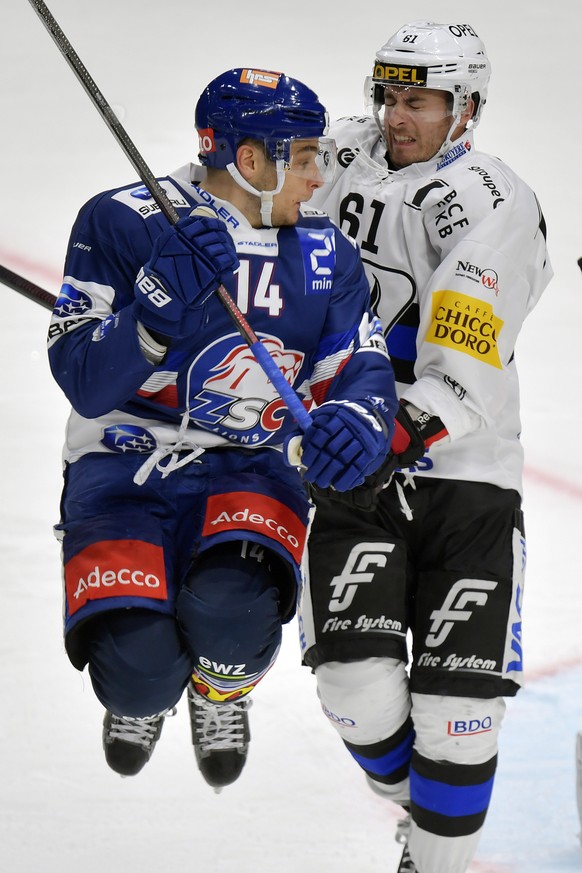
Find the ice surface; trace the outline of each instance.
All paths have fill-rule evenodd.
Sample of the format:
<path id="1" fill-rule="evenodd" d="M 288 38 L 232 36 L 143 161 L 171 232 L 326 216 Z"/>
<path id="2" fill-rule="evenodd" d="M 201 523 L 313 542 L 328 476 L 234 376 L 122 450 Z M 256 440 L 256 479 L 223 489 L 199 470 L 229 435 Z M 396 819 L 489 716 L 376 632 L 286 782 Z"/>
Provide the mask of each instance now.
<path id="1" fill-rule="evenodd" d="M 393 813 L 369 790 L 320 712 L 310 671 L 299 667 L 295 625 L 286 628 L 282 657 L 256 693 L 249 760 L 241 780 L 217 797 L 205 784 L 195 768 L 185 702 L 167 724 L 153 760 L 138 778 L 123 780 L 106 768 L 101 748 L 101 709 L 86 677 L 69 666 L 62 644 L 59 552 L 50 527 L 58 518 L 61 446 L 68 406 L 49 375 L 45 350 L 47 311 L 1 286 L 5 312 L 0 336 L 2 436 L 3 440 L 0 611 L 0 870 L 4 873 L 153 873 L 164 870 L 204 873 L 297 873 L 385 873 L 396 868 Z M 527 459 L 525 505 L 529 552 L 524 620 L 527 687 L 510 706 L 502 733 L 499 774 L 491 812 L 472 873 L 564 873 L 582 868 L 575 797 L 574 741 L 582 720 L 582 605 L 578 545 L 582 503 L 581 404 L 582 277 L 575 261 L 582 252 L 578 145 L 582 137 L 578 45 L 582 7 L 517 1 L 473 4 L 444 0 L 416 4 L 410 17 L 470 22 L 487 43 L 494 77 L 476 144 L 507 161 L 536 189 L 546 216 L 556 277 L 524 328 L 517 350 L 522 382 L 524 444 Z M 226 0 L 213 6 L 186 0 L 51 0 L 49 7 L 154 172 L 161 175 L 196 157 L 192 107 L 202 87 L 222 71 L 241 64 L 282 70 L 314 87 L 335 117 L 361 110 L 363 77 L 370 71 L 375 49 L 403 22 L 408 11 L 371 0 L 360 0 L 353 10 L 303 0 L 260 7 Z M 81 204 L 96 191 L 135 180 L 134 171 L 26 0 L 2 0 L 0 39 L 0 263 L 57 292 L 69 229 Z"/>

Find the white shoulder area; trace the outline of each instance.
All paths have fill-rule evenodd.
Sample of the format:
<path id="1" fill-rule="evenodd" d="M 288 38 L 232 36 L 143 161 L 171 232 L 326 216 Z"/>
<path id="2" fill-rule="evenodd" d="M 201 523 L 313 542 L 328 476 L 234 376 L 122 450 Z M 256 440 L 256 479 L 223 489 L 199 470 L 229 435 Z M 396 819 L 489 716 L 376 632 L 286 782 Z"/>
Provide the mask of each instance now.
<path id="1" fill-rule="evenodd" d="M 350 116 L 341 118 L 331 124 L 329 134 L 335 140 L 338 152 L 338 163 L 342 166 L 348 163 L 342 155 L 342 150 L 363 151 L 370 154 L 374 146 L 381 138 L 379 129 L 374 118 L 370 116 Z"/>
<path id="2" fill-rule="evenodd" d="M 188 163 L 169 173 L 169 177 L 184 185 L 190 186 L 194 180 L 196 181 L 197 170 L 203 171 L 200 175 L 201 179 L 205 174 L 205 168 L 191 163 Z"/>
<path id="3" fill-rule="evenodd" d="M 531 191 L 528 187 L 509 166 L 499 159 L 486 153 L 472 150 L 461 159 L 443 170 L 441 177 L 454 186 L 460 196 L 464 196 L 465 192 L 469 192 L 476 205 L 480 203 L 487 209 L 491 207 L 496 208 L 502 203 L 513 198 L 519 192 Z"/>
<path id="4" fill-rule="evenodd" d="M 539 206 L 532 190 L 512 169 L 501 160 L 486 153 L 470 149 L 461 157 L 444 166 L 439 166 L 434 163 L 425 165 L 426 173 L 418 175 L 415 180 L 411 174 L 407 200 L 409 205 L 423 213 L 423 221 L 430 236 L 434 236 L 446 249 L 494 215 L 495 227 L 506 227 L 514 222 L 539 223 Z M 416 164 L 417 171 L 423 164 Z"/>
<path id="5" fill-rule="evenodd" d="M 369 116 L 353 116 L 338 119 L 330 125 L 329 135 L 336 141 L 337 157 L 334 177 L 332 181 L 316 191 L 309 202 L 309 208 L 320 208 L 325 207 L 332 192 L 346 171 L 357 157 L 370 158 L 376 146 L 381 140 L 380 132 L 374 119 Z"/>

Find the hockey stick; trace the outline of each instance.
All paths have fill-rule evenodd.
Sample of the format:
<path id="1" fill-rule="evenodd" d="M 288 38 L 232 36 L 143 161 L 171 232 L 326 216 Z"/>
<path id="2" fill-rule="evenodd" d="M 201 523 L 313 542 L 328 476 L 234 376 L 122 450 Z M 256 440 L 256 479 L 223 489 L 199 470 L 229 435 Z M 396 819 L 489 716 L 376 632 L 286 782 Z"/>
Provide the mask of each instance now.
<path id="1" fill-rule="evenodd" d="M 50 310 L 53 309 L 57 299 L 53 294 L 3 266 L 0 265 L 0 281 L 8 287 Z"/>
<path id="2" fill-rule="evenodd" d="M 5 267 L 0 264 L 0 282 L 12 290 L 16 291 L 31 300 L 52 311 L 58 298 L 51 293 Z M 301 437 L 295 435 L 288 443 L 286 452 L 289 463 L 295 466 L 301 466 Z M 309 423 L 312 422 L 309 414 L 301 404 Z M 299 398 L 293 393 L 299 403 Z"/>
<path id="3" fill-rule="evenodd" d="M 171 224 L 176 224 L 180 217 L 168 197 L 130 138 L 108 102 L 99 90 L 96 84 L 43 0 L 28 0 L 32 6 L 104 120 L 154 199 L 161 211 Z M 270 354 L 254 332 L 238 307 L 222 284 L 215 292 L 231 318 L 237 330 L 248 345 L 260 366 L 273 384 L 299 426 L 304 432 L 311 423 L 311 418 L 299 397 L 278 368 Z"/>

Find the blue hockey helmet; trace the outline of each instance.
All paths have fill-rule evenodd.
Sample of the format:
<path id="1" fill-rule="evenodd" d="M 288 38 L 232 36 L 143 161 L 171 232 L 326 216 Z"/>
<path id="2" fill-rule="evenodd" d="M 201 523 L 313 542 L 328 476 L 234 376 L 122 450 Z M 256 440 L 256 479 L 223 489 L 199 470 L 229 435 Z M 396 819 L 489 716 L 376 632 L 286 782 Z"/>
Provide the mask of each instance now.
<path id="1" fill-rule="evenodd" d="M 223 73 L 206 86 L 197 103 L 195 114 L 195 124 L 200 140 L 199 160 L 207 167 L 223 169 L 235 163 L 238 145 L 248 137 L 264 142 L 267 154 L 274 161 L 289 161 L 290 141 L 300 138 L 319 138 L 327 134 L 328 114 L 315 93 L 301 82 L 282 73 L 250 68 L 236 68 Z"/>

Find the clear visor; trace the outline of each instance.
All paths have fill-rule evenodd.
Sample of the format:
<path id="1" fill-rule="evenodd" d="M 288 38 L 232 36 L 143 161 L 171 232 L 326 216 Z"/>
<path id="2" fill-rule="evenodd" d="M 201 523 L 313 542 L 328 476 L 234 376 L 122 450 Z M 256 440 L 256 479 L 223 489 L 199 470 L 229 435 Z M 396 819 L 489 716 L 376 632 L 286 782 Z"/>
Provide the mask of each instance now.
<path id="1" fill-rule="evenodd" d="M 448 90 L 440 89 L 429 89 L 417 86 L 395 85 L 383 85 L 374 82 L 371 76 L 367 78 L 365 89 L 365 105 L 367 111 L 372 111 L 375 116 L 382 120 L 395 114 L 416 118 L 420 120 L 432 123 L 439 122 L 452 116 L 454 112 L 454 101 L 453 96 Z"/>
<path id="2" fill-rule="evenodd" d="M 320 138 L 294 139 L 286 143 L 286 154 L 283 158 L 285 171 L 299 177 L 322 184 L 331 182 L 334 176 L 337 157 L 336 141 L 330 137 L 318 137 Z"/>

